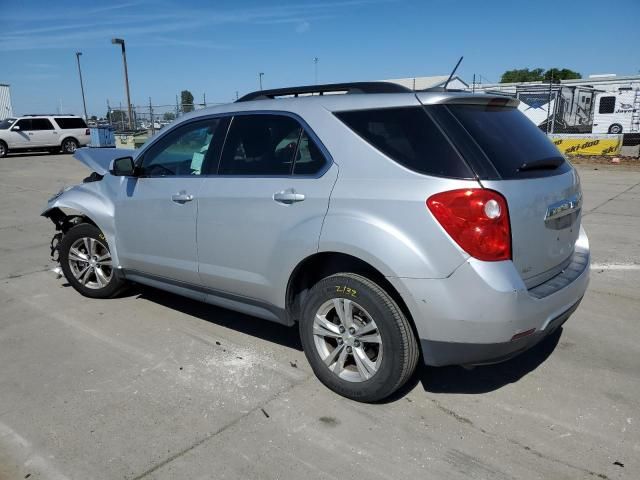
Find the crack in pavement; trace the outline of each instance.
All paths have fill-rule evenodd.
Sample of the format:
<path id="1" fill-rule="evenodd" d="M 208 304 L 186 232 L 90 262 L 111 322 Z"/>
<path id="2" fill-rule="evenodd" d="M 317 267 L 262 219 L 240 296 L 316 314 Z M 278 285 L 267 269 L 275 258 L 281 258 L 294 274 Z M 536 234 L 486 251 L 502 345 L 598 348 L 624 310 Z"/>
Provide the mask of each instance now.
<path id="1" fill-rule="evenodd" d="M 608 203 L 616 199 L 623 194 L 628 192 L 634 188 L 640 185 L 640 181 L 612 197 L 606 200 L 602 203 L 582 214 L 582 218 L 594 212 L 598 209 L 604 206 Z M 596 212 L 598 213 L 609 214 L 606 212 Z"/>
<path id="2" fill-rule="evenodd" d="M 140 480 L 146 477 L 200 446 L 232 427 L 255 412 L 261 411 L 270 403 L 282 395 L 305 383 L 310 379 L 316 377 L 309 375 L 298 382 L 293 382 L 290 387 L 278 392 L 266 399 L 263 403 L 259 405 L 225 425 L 205 436 L 188 447 L 174 454 L 140 474 L 130 480 Z"/>
<path id="3" fill-rule="evenodd" d="M 574 465 L 561 459 L 547 455 L 524 444 L 514 439 L 507 437 L 502 437 L 495 433 L 487 431 L 483 428 L 476 425 L 473 421 L 442 405 L 438 400 L 427 397 L 439 410 L 450 416 L 463 425 L 467 425 L 485 435 L 493 438 L 499 440 L 503 439 L 510 443 L 519 447 L 525 451 L 541 459 L 551 461 L 589 475 L 595 477 L 605 480 L 610 477 L 602 473 L 598 473 L 588 469 Z"/>

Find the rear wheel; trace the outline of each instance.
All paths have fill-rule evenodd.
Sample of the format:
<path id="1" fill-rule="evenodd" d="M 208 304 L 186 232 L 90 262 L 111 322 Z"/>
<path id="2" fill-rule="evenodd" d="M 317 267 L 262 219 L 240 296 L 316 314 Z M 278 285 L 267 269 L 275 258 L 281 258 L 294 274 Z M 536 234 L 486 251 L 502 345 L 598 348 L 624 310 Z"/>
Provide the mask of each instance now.
<path id="1" fill-rule="evenodd" d="M 117 294 L 125 284 L 114 267 L 108 244 L 102 232 L 93 225 L 84 223 L 73 227 L 63 237 L 59 246 L 59 258 L 61 267 L 68 282 L 82 295 L 93 298 L 110 298 Z"/>
<path id="2" fill-rule="evenodd" d="M 71 138 L 68 138 L 62 141 L 62 151 L 65 153 L 71 154 L 75 152 L 78 147 L 78 143 L 75 139 Z"/>
<path id="3" fill-rule="evenodd" d="M 0 158 L 4 157 L 6 156 L 8 152 L 8 148 L 6 143 L 2 141 L 0 141 Z"/>
<path id="4" fill-rule="evenodd" d="M 393 299 L 378 285 L 365 277 L 349 273 L 340 273 L 321 280 L 309 292 L 300 322 L 300 333 L 305 353 L 317 377 L 329 388 L 341 395 L 354 400 L 368 402 L 384 399 L 406 383 L 415 370 L 419 355 L 418 346 L 409 321 Z"/>
<path id="5" fill-rule="evenodd" d="M 621 125 L 619 124 L 613 124 L 609 127 L 608 132 L 611 134 L 618 134 L 622 133 L 623 129 Z"/>

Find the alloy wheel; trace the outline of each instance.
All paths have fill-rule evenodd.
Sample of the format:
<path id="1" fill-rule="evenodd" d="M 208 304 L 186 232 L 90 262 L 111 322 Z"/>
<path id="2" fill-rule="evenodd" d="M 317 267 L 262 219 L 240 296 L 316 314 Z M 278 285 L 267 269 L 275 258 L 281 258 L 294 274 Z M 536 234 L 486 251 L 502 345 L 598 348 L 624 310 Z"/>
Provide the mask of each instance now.
<path id="1" fill-rule="evenodd" d="M 90 289 L 100 289 L 106 287 L 110 282 L 113 276 L 112 259 L 108 248 L 101 242 L 95 238 L 87 237 L 83 237 L 75 241 L 71 246 L 68 253 L 68 261 L 71 272 L 77 281 L 82 285 Z"/>
<path id="2" fill-rule="evenodd" d="M 382 337 L 376 324 L 371 315 L 360 304 L 345 298 L 334 298 L 323 303 L 319 308 L 315 316 L 313 326 L 314 343 L 319 356 L 330 371 L 341 379 L 352 382 L 362 382 L 370 379 L 379 371 L 383 356 Z"/>

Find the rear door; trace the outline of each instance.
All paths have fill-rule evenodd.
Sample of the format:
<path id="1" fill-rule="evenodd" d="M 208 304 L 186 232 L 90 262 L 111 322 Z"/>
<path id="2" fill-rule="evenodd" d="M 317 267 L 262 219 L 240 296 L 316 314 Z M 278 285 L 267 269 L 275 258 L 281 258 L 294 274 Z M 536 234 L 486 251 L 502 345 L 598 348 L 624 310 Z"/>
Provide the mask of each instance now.
<path id="1" fill-rule="evenodd" d="M 204 285 L 218 291 L 233 293 L 276 305 L 285 300 L 278 295 L 296 261 L 316 252 L 322 223 L 328 207 L 330 193 L 337 177 L 337 166 L 331 165 L 328 155 L 312 132 L 296 118 L 282 114 L 244 114 L 233 117 L 219 162 L 210 173 L 218 173 L 205 179 L 198 200 L 198 224 L 197 233 L 200 275 Z"/>
<path id="2" fill-rule="evenodd" d="M 31 131 L 30 135 L 34 146 L 43 147 L 58 146 L 58 133 L 51 122 L 48 118 L 33 118 L 31 121 Z"/>
<path id="3" fill-rule="evenodd" d="M 438 115 L 452 115 L 482 153 L 493 170 L 487 169 L 480 177 L 483 187 L 497 191 L 505 197 L 508 204 L 511 227 L 513 261 L 527 286 L 534 286 L 557 274 L 570 260 L 580 229 L 582 196 L 578 175 L 544 133 L 514 107 L 498 102 L 493 104 L 461 104 L 426 107 L 440 109 Z"/>

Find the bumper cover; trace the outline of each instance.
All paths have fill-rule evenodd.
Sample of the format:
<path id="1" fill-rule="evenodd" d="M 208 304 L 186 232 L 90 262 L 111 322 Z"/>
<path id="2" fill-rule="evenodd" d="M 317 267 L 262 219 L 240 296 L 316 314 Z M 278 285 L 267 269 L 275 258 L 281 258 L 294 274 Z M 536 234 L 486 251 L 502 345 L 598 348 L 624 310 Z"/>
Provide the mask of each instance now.
<path id="1" fill-rule="evenodd" d="M 544 331 L 536 332 L 528 336 L 508 342 L 485 344 L 462 343 L 433 341 L 421 338 L 421 345 L 425 364 L 434 366 L 455 365 L 486 365 L 506 361 L 528 350 L 561 327 L 578 307 L 582 298 L 568 310 L 552 320 Z"/>

